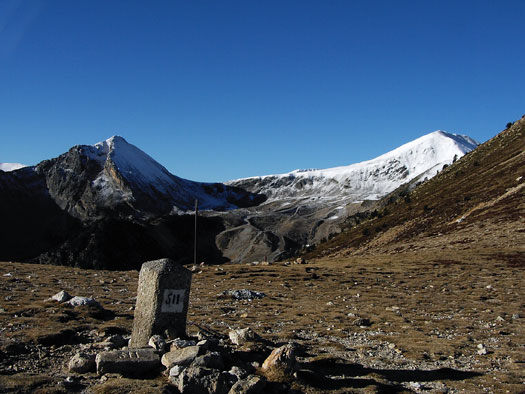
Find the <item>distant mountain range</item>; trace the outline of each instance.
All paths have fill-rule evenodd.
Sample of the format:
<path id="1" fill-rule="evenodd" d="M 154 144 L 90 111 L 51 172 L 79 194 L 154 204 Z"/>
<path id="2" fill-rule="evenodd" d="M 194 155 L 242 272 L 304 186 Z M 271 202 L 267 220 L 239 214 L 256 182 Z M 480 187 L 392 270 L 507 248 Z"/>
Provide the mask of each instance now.
<path id="1" fill-rule="evenodd" d="M 401 146 L 396 149 L 371 160 L 346 166 L 320 170 L 315 169 L 299 170 L 284 174 L 254 177 L 232 181 L 227 183 L 255 193 L 260 193 L 267 196 L 268 202 L 286 199 L 308 199 L 312 201 L 329 199 L 350 202 L 358 202 L 366 200 L 377 200 L 394 190 L 402 184 L 410 181 L 416 177 L 432 177 L 446 165 L 477 147 L 478 143 L 467 136 L 452 134 L 441 131 L 436 131 Z"/>
<path id="2" fill-rule="evenodd" d="M 146 259 L 167 256 L 188 262 L 191 257 L 193 224 L 186 212 L 193 210 L 196 199 L 203 210 L 200 230 L 200 259 L 212 262 L 284 258 L 311 244 L 340 231 L 341 224 L 350 214 L 369 209 L 368 200 L 377 200 L 403 184 L 417 179 L 432 178 L 439 170 L 478 146 L 471 138 L 438 131 L 417 139 L 375 159 L 353 165 L 324 170 L 293 171 L 287 174 L 256 177 L 222 183 L 203 183 L 186 180 L 173 175 L 152 158 L 117 135 L 94 145 L 78 145 L 56 158 L 44 161 L 35 166 L 18 168 L 4 163 L 0 168 L 0 213 L 3 219 L 0 231 L 0 259 L 22 260 L 100 268 L 136 268 Z"/>

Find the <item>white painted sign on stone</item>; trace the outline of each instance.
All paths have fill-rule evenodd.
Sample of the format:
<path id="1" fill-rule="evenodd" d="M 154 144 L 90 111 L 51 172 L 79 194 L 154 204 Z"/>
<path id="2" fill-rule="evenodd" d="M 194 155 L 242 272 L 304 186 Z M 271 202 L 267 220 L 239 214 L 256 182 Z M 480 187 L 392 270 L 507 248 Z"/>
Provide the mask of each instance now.
<path id="1" fill-rule="evenodd" d="M 183 311 L 183 302 L 185 293 L 185 289 L 165 289 L 161 308 L 161 312 L 168 313 L 178 313 Z"/>

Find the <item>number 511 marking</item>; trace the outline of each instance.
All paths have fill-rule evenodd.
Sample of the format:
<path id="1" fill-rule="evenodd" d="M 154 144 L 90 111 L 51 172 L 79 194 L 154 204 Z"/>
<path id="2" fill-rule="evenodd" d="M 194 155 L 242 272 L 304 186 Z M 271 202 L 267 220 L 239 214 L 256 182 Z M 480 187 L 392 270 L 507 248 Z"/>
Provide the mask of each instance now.
<path id="1" fill-rule="evenodd" d="M 183 306 L 184 300 L 185 290 L 181 289 L 165 289 L 161 308 L 161 312 L 175 313 L 183 311 Z"/>

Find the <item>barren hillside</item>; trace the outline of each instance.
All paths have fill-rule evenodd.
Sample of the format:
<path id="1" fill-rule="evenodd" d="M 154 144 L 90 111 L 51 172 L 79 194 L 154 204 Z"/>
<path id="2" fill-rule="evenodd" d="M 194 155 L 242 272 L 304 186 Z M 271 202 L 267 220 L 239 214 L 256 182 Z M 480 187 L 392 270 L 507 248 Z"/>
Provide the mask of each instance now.
<path id="1" fill-rule="evenodd" d="M 382 253 L 399 252 L 431 247 L 437 249 L 457 248 L 460 243 L 462 249 L 478 247 L 509 255 L 509 259 L 525 266 L 525 118 L 521 118 L 508 128 L 443 170 L 440 174 L 419 186 L 410 193 L 404 192 L 388 196 L 382 200 L 383 209 L 373 218 L 354 227 L 347 227 L 340 235 L 316 249 L 307 257 L 359 255 L 365 253 Z"/>

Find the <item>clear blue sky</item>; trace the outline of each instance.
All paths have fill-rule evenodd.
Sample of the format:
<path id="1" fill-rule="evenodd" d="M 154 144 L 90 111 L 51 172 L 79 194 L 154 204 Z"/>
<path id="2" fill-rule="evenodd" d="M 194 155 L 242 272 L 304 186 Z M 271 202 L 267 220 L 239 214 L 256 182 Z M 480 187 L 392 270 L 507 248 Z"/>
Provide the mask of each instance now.
<path id="1" fill-rule="evenodd" d="M 58 155 L 78 144 L 92 144 L 118 134 L 149 154 L 176 175 L 198 181 L 222 181 L 242 177 L 286 172 L 299 168 L 326 168 L 370 159 L 422 135 L 438 129 L 469 135 L 481 142 L 502 131 L 506 123 L 525 115 L 525 1 L 342 1 L 242 0 L 236 1 L 0 0 L 0 162 L 19 162 L 30 165 Z"/>

